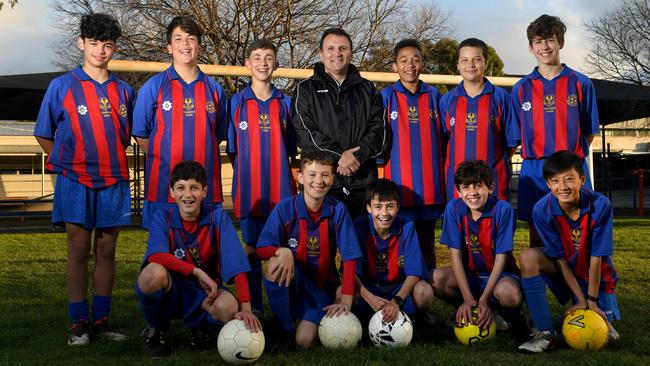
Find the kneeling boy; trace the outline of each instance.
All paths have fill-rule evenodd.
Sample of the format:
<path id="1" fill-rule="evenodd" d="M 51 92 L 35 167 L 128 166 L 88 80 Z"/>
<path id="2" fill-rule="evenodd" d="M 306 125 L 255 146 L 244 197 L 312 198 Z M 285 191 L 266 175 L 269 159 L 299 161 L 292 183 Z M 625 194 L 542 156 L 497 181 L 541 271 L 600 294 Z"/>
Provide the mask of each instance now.
<path id="1" fill-rule="evenodd" d="M 136 291 L 142 312 L 149 327 L 146 332 L 146 348 L 152 357 L 164 356 L 169 350 L 166 340 L 166 333 L 170 319 L 182 319 L 184 324 L 192 330 L 192 346 L 207 346 L 210 341 L 209 323 L 224 323 L 234 318 L 243 320 L 248 328 L 256 332 L 262 330 L 259 321 L 252 313 L 246 272 L 251 270 L 233 225 L 225 211 L 220 207 L 210 209 L 202 203 L 208 191 L 205 169 L 195 161 L 183 161 L 173 169 L 170 181 L 170 193 L 176 202 L 176 207 L 157 211 L 152 222 L 143 268 L 137 280 Z M 222 285 L 232 279 L 235 283 L 239 300 Z"/>

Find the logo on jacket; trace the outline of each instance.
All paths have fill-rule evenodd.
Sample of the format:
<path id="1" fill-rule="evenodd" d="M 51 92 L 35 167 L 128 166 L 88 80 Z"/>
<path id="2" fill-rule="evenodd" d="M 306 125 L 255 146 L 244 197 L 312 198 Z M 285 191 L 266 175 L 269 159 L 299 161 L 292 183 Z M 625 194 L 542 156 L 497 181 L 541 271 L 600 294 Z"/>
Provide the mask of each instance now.
<path id="1" fill-rule="evenodd" d="M 544 108 L 546 112 L 554 112 L 555 110 L 555 96 L 550 94 L 544 96 Z"/>
<path id="2" fill-rule="evenodd" d="M 531 102 L 527 101 L 523 103 L 522 103 L 521 107 L 523 111 L 528 111 L 530 110 L 532 106 Z"/>
<path id="3" fill-rule="evenodd" d="M 195 109 L 194 100 L 191 98 L 185 98 L 183 102 L 183 108 L 186 116 L 189 116 L 194 115 L 194 107 Z"/>
<path id="4" fill-rule="evenodd" d="M 172 103 L 168 100 L 167 100 L 162 103 L 162 108 L 164 111 L 168 111 L 172 109 Z"/>
<path id="5" fill-rule="evenodd" d="M 409 122 L 414 124 L 419 123 L 419 114 L 417 108 L 414 106 L 409 106 L 408 109 L 408 116 Z"/>
<path id="6" fill-rule="evenodd" d="M 260 131 L 267 132 L 270 130 L 270 121 L 269 114 L 260 114 L 258 119 L 258 123 Z"/>
<path id="7" fill-rule="evenodd" d="M 206 111 L 209 113 L 214 113 L 216 109 L 213 101 L 208 101 L 206 104 Z"/>
<path id="8" fill-rule="evenodd" d="M 567 100 L 567 104 L 572 107 L 576 107 L 578 104 L 578 99 L 576 95 L 574 94 L 572 94 L 568 96 Z"/>
<path id="9" fill-rule="evenodd" d="M 88 111 L 88 108 L 84 105 L 78 105 L 77 108 L 77 113 L 80 115 L 86 115 Z"/>
<path id="10" fill-rule="evenodd" d="M 112 110 L 111 105 L 108 98 L 104 97 L 100 97 L 102 98 L 99 98 L 99 105 L 100 111 L 103 117 L 109 117 L 111 114 Z"/>

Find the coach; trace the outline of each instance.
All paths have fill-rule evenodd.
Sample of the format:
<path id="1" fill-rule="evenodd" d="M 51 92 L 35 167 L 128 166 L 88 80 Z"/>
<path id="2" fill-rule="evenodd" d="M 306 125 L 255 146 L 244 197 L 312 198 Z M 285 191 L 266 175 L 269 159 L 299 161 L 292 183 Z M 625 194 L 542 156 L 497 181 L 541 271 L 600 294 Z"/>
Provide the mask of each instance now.
<path id="1" fill-rule="evenodd" d="M 372 82 L 361 77 L 357 68 L 350 64 L 352 56 L 352 42 L 350 36 L 341 28 L 328 28 L 322 35 L 320 41 L 320 61 L 314 65 L 314 75 L 298 84 L 293 104 L 292 122 L 298 134 L 298 145 L 304 152 L 318 150 L 330 152 L 338 157 L 337 173 L 329 194 L 344 202 L 353 217 L 366 214 L 364 190 L 367 185 L 377 179 L 376 159 L 382 152 L 386 137 L 384 118 L 385 113 L 380 95 Z"/>

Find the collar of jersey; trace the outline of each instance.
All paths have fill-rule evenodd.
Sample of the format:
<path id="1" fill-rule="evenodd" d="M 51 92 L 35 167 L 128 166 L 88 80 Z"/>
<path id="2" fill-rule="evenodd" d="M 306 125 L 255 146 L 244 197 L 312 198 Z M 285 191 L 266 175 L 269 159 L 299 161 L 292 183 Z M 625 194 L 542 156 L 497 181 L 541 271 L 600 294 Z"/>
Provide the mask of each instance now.
<path id="1" fill-rule="evenodd" d="M 580 215 L 581 217 L 585 214 L 589 212 L 591 208 L 590 195 L 589 191 L 586 188 L 582 187 L 580 189 Z M 564 212 L 561 208 L 557 199 L 553 194 L 549 192 L 548 195 L 549 195 L 550 207 L 553 216 L 563 216 Z"/>
<path id="2" fill-rule="evenodd" d="M 167 70 L 168 75 L 171 80 L 179 80 L 180 82 L 185 83 L 185 82 L 178 74 L 175 70 L 172 64 Z M 195 80 L 188 84 L 186 85 L 190 85 L 200 80 L 203 80 L 205 77 L 204 73 L 202 72 L 200 68 L 199 68 L 197 76 Z"/>
<path id="3" fill-rule="evenodd" d="M 493 94 L 495 89 L 494 88 L 493 84 L 490 83 L 488 79 L 484 77 L 483 79 L 484 83 L 483 88 L 481 92 L 477 97 L 482 95 L 489 94 Z M 462 96 L 469 97 L 464 87 L 464 83 L 462 80 L 458 86 L 457 85 L 456 91 L 457 95 Z"/>
<path id="4" fill-rule="evenodd" d="M 73 69 L 73 72 L 80 80 L 85 81 L 91 81 L 101 85 L 100 83 L 99 83 L 93 79 L 85 72 L 81 66 L 77 66 L 77 67 Z M 105 84 L 110 81 L 116 81 L 116 77 L 114 73 L 110 72 L 109 71 L 109 76 L 107 81 L 101 84 Z"/>
<path id="5" fill-rule="evenodd" d="M 401 93 L 409 95 L 416 95 L 428 92 L 427 88 L 427 84 L 423 82 L 420 79 L 418 82 L 418 88 L 416 93 L 412 93 L 411 91 L 404 87 L 400 80 L 399 80 L 392 86 L 396 89 L 395 90 Z"/>
<path id="6" fill-rule="evenodd" d="M 297 216 L 302 219 L 308 219 L 309 216 L 303 193 L 295 196 L 295 204 Z M 321 209 L 321 214 L 320 219 L 324 218 L 333 217 L 334 211 L 335 200 L 327 195 L 324 199 L 322 208 Z"/>
<path id="7" fill-rule="evenodd" d="M 272 84 L 272 92 L 271 96 L 268 100 L 263 102 L 257 98 L 253 91 L 252 90 L 249 83 L 243 90 L 242 95 L 245 100 L 249 100 L 254 99 L 259 101 L 260 102 L 264 103 L 269 101 L 272 99 L 281 97 L 281 92 L 276 88 Z"/>
<path id="8" fill-rule="evenodd" d="M 398 215 L 393 222 L 389 230 L 390 236 L 389 238 L 393 236 L 400 236 L 402 233 L 403 221 L 402 217 Z M 379 236 L 374 227 L 374 223 L 372 215 L 368 214 L 368 223 L 370 232 L 377 238 L 380 240 L 384 240 Z"/>
<path id="9" fill-rule="evenodd" d="M 170 226 L 174 229 L 183 229 L 181 214 L 180 216 L 180 210 L 176 204 L 171 211 Z M 210 221 L 210 208 L 203 204 L 202 203 L 199 218 L 199 227 L 201 226 L 208 225 Z"/>
<path id="10" fill-rule="evenodd" d="M 498 200 L 494 195 L 490 194 L 482 212 L 481 218 L 486 217 L 494 217 L 494 212 L 493 208 L 494 208 Z M 463 202 L 461 198 L 457 198 L 460 202 L 460 210 L 461 214 L 469 216 L 470 214 L 470 210 L 468 206 Z"/>
<path id="11" fill-rule="evenodd" d="M 545 81 L 551 81 L 555 80 L 560 77 L 569 76 L 573 71 L 573 70 L 569 68 L 566 64 L 562 63 L 563 68 L 559 75 L 554 78 L 555 79 L 549 80 L 545 79 L 538 71 L 539 67 L 535 67 L 533 71 L 530 75 L 531 80 L 532 79 L 539 79 Z"/>

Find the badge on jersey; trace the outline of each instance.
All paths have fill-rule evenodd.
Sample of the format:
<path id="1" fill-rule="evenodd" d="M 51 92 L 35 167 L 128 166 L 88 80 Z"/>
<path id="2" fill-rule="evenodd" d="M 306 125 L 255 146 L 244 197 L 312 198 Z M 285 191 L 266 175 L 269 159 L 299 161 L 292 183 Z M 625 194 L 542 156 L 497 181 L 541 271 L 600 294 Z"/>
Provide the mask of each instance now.
<path id="1" fill-rule="evenodd" d="M 209 100 L 206 104 L 206 111 L 209 113 L 214 113 L 216 109 L 215 106 L 214 102 L 210 101 Z"/>
<path id="2" fill-rule="evenodd" d="M 88 108 L 84 105 L 78 105 L 77 107 L 77 111 L 79 115 L 86 115 L 88 111 Z"/>
<path id="3" fill-rule="evenodd" d="M 553 95 L 545 95 L 544 98 L 544 108 L 545 112 L 554 112 L 555 110 L 555 96 Z"/>
<path id="4" fill-rule="evenodd" d="M 296 238 L 292 237 L 290 239 L 289 237 L 288 243 L 289 247 L 296 249 L 298 245 L 298 242 Z"/>
<path id="5" fill-rule="evenodd" d="M 108 98 L 104 97 L 100 97 L 102 98 L 99 98 L 99 105 L 100 111 L 103 117 L 110 117 L 112 112 L 112 108 Z"/>
<path id="6" fill-rule="evenodd" d="M 419 116 L 417 108 L 414 106 L 409 106 L 408 109 L 408 118 L 410 123 L 415 124 L 419 123 Z"/>
<path id="7" fill-rule="evenodd" d="M 530 110 L 532 106 L 531 102 L 527 101 L 523 103 L 522 103 L 521 107 L 523 111 L 528 111 Z"/>
<path id="8" fill-rule="evenodd" d="M 184 112 L 186 116 L 190 116 L 194 115 L 194 108 L 195 110 L 194 99 L 192 98 L 185 98 L 183 102 L 183 106 Z"/>
<path id="9" fill-rule="evenodd" d="M 162 103 L 162 108 L 164 111 L 168 111 L 172 109 L 172 103 L 168 100 L 167 100 Z"/>
<path id="10" fill-rule="evenodd" d="M 567 97 L 567 104 L 572 107 L 576 107 L 578 104 L 578 99 L 576 95 L 574 94 L 572 94 Z"/>

